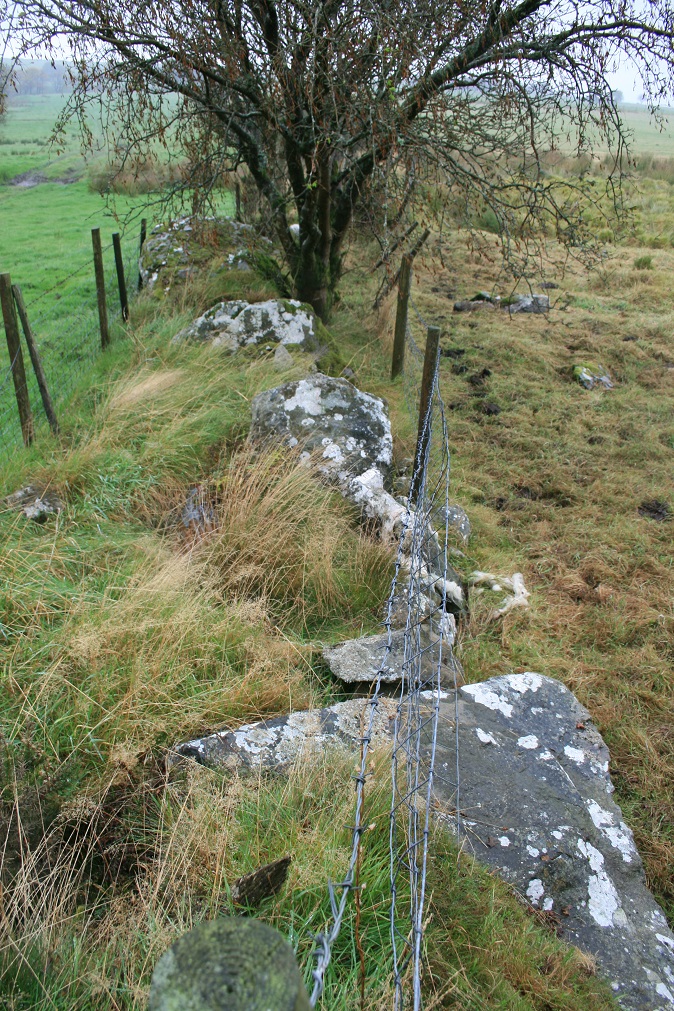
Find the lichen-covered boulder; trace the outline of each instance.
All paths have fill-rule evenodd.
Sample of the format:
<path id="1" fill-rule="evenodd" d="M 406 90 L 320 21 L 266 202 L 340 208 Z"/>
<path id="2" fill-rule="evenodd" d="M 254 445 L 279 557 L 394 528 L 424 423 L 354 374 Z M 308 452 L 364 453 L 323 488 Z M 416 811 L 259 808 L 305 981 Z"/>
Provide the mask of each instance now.
<path id="1" fill-rule="evenodd" d="M 252 402 L 251 439 L 259 441 L 281 440 L 291 447 L 301 446 L 304 452 L 317 454 L 321 473 L 338 485 L 344 494 L 372 516 L 385 513 L 392 524 L 405 510 L 388 492 L 392 461 L 392 440 L 390 423 L 384 401 L 359 390 L 347 380 L 316 373 L 304 379 L 287 383 L 258 395 Z"/>
<path id="2" fill-rule="evenodd" d="M 187 216 L 158 225 L 151 231 L 143 245 L 139 261 L 139 271 L 145 289 L 151 291 L 157 286 L 165 288 L 190 277 L 202 266 L 213 261 L 214 244 L 225 256 L 224 269 L 241 270 L 250 270 L 255 258 L 255 249 L 262 246 L 268 254 L 272 245 L 270 240 L 256 235 L 252 226 L 226 218 L 195 218 Z"/>
<path id="3" fill-rule="evenodd" d="M 359 753 L 364 729 L 368 726 L 370 710 L 367 700 L 357 699 L 335 704 L 329 708 L 295 712 L 289 715 L 245 725 L 231 731 L 227 729 L 177 746 L 172 753 L 172 759 L 191 758 L 203 765 L 216 768 L 283 769 L 300 759 L 323 753 L 331 746 Z M 395 700 L 380 698 L 374 716 L 371 746 L 377 748 L 389 742 L 396 706 Z"/>
<path id="4" fill-rule="evenodd" d="M 674 939 L 663 914 L 647 888 L 642 865 L 632 834 L 615 802 L 609 772 L 609 752 L 588 713 L 561 683 L 531 672 L 502 676 L 458 689 L 459 807 L 464 814 L 461 831 L 463 847 L 511 882 L 534 907 L 546 912 L 566 939 L 594 956 L 611 983 L 622 1007 L 631 1011 L 670 1011 L 674 1006 Z M 442 810 L 456 809 L 455 753 L 456 743 L 454 694 L 449 692 L 441 704 L 436 756 L 435 796 Z"/>
<path id="5" fill-rule="evenodd" d="M 327 335 L 311 307 L 294 300 L 270 300 L 258 303 L 249 303 L 238 299 L 216 304 L 175 337 L 174 342 L 185 340 L 209 342 L 212 346 L 234 351 L 249 345 L 270 344 L 299 347 L 304 350 L 315 351 L 326 342 Z"/>

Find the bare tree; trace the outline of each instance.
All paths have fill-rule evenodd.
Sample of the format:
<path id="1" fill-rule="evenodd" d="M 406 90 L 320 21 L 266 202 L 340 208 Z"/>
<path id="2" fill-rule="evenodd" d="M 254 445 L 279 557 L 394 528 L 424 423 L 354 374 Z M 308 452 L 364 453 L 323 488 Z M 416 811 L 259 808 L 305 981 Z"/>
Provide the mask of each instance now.
<path id="1" fill-rule="evenodd" d="M 467 206 L 489 205 L 506 239 L 532 234 L 546 219 L 569 244 L 584 241 L 577 192 L 556 188 L 541 170 L 540 152 L 572 133 L 580 149 L 598 140 L 611 146 L 618 168 L 623 150 L 622 124 L 607 77 L 613 67 L 630 57 L 640 68 L 644 90 L 655 107 L 670 95 L 673 66 L 674 0 L 317 0 L 19 0 L 16 4 L 24 48 L 50 49 L 56 36 L 68 41 L 77 75 L 74 108 L 104 96 L 113 127 L 129 150 L 156 139 L 192 158 L 192 184 L 204 198 L 224 171 L 245 166 L 267 206 L 269 222 L 283 248 L 298 295 L 325 316 L 342 269 L 345 241 L 357 207 L 375 194 L 382 222 L 398 221 L 415 188 L 430 172 L 447 201 Z M 299 242 L 288 227 L 297 218 Z"/>

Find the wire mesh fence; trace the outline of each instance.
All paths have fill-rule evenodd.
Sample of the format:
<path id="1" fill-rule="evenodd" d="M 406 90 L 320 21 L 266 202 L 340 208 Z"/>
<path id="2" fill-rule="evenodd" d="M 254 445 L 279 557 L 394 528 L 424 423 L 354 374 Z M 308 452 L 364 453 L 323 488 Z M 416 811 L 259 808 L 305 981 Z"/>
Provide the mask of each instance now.
<path id="1" fill-rule="evenodd" d="M 332 915 L 330 927 L 316 937 L 311 1006 L 315 1007 L 321 995 L 334 944 L 340 932 L 351 893 L 357 888 L 357 868 L 366 825 L 364 817 L 364 794 L 375 715 L 384 690 L 383 679 L 396 638 L 403 637 L 402 677 L 398 693 L 392 745 L 389 852 L 390 868 L 390 961 L 394 987 L 394 1010 L 422 1008 L 424 913 L 440 704 L 447 688 L 454 689 L 454 761 L 442 770 L 443 779 L 453 786 L 458 835 L 459 792 L 457 667 L 452 658 L 456 624 L 448 596 L 449 525 L 448 520 L 450 463 L 449 436 L 445 408 L 439 388 L 439 348 L 432 363 L 432 382 L 424 416 L 420 418 L 417 451 L 398 542 L 394 574 L 386 607 L 387 641 L 368 706 L 361 746 L 349 864 L 342 882 L 328 884 Z M 407 325 L 403 389 L 408 408 L 416 418 L 421 398 L 424 354 Z M 399 896 L 403 890 L 409 907 L 401 910 Z M 405 889 L 400 888 L 403 875 L 408 880 Z M 427 323 L 418 315 L 420 325 L 427 330 Z"/>
<path id="2" fill-rule="evenodd" d="M 47 386 L 57 414 L 80 382 L 83 374 L 101 351 L 101 343 L 93 261 L 91 257 L 66 272 L 58 282 L 36 296 L 25 300 L 25 308 L 45 374 Z M 4 321 L 0 315 L 0 462 L 5 462 L 25 443 L 17 406 L 17 389 L 13 378 L 6 337 Z M 22 335 L 25 383 L 20 381 L 18 393 L 27 393 L 31 407 L 35 436 L 40 437 L 49 429 L 36 376 L 27 353 Z M 122 319 L 115 266 L 112 254 L 113 246 L 111 241 L 103 250 L 105 261 L 105 287 L 108 316 L 111 323 Z M 122 241 L 124 273 L 129 294 L 136 290 L 138 274 L 138 256 L 140 233 L 124 234 Z M 12 282 L 20 287 L 30 285 L 31 279 L 12 274 Z"/>

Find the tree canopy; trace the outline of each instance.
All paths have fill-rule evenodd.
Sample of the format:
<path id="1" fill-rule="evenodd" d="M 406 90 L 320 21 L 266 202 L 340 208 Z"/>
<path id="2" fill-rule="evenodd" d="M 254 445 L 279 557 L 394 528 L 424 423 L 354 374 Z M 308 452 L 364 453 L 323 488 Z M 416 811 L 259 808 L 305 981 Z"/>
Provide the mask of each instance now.
<path id="1" fill-rule="evenodd" d="M 580 147 L 599 142 L 611 148 L 619 167 L 624 141 L 620 116 L 608 78 L 612 69 L 628 58 L 639 68 L 644 89 L 654 108 L 672 93 L 674 0 L 350 0 L 20 0 L 14 6 L 14 29 L 24 48 L 42 52 L 68 44 L 77 79 L 74 104 L 106 98 L 118 140 L 129 152 L 158 137 L 190 157 L 190 185 L 205 196 L 222 173 L 245 165 L 268 209 L 268 218 L 288 262 L 298 295 L 325 315 L 341 271 L 346 237 L 358 205 L 375 196 L 379 216 L 387 223 L 398 221 L 421 173 L 433 171 L 437 180 L 467 202 L 483 200 L 493 208 L 505 234 L 516 217 L 520 231 L 532 230 L 547 215 L 564 235 L 574 237 L 573 200 L 560 197 L 541 169 L 539 153 L 570 132 Z M 299 242 L 288 228 L 295 219 L 299 225 Z"/>

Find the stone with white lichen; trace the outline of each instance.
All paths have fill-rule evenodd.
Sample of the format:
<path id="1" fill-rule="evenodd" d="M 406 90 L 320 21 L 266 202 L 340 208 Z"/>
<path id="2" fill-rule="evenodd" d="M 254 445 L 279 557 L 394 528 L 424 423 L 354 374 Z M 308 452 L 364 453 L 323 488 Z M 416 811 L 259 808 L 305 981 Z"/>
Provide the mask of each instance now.
<path id="1" fill-rule="evenodd" d="M 218 303 L 173 338 L 174 342 L 189 341 L 209 342 L 211 346 L 234 352 L 246 346 L 272 344 L 297 347 L 310 351 L 318 350 L 324 336 L 321 326 L 312 308 L 295 300 L 276 299 L 257 303 L 235 300 Z"/>
<path id="2" fill-rule="evenodd" d="M 287 383 L 258 395 L 252 402 L 251 440 L 261 442 L 280 439 L 291 447 L 299 446 L 303 452 L 314 455 L 320 473 L 339 487 L 343 494 L 358 507 L 366 518 L 378 520 L 387 531 L 392 531 L 401 523 L 406 511 L 389 493 L 392 459 L 392 439 L 390 422 L 384 401 L 358 389 L 346 379 L 333 378 L 318 372 L 302 380 Z"/>
<path id="3" fill-rule="evenodd" d="M 462 846 L 509 881 L 535 907 L 551 915 L 565 939 L 596 957 L 601 970 L 611 981 L 620 1005 L 630 1011 L 662 1011 L 674 1008 L 674 935 L 649 891 L 633 836 L 615 801 L 609 771 L 609 752 L 587 712 L 567 688 L 557 681 L 531 672 L 504 676 L 460 688 L 458 695 L 460 807 L 463 812 Z M 437 743 L 435 796 L 446 811 L 456 805 L 454 695 L 440 703 L 440 731 Z"/>

